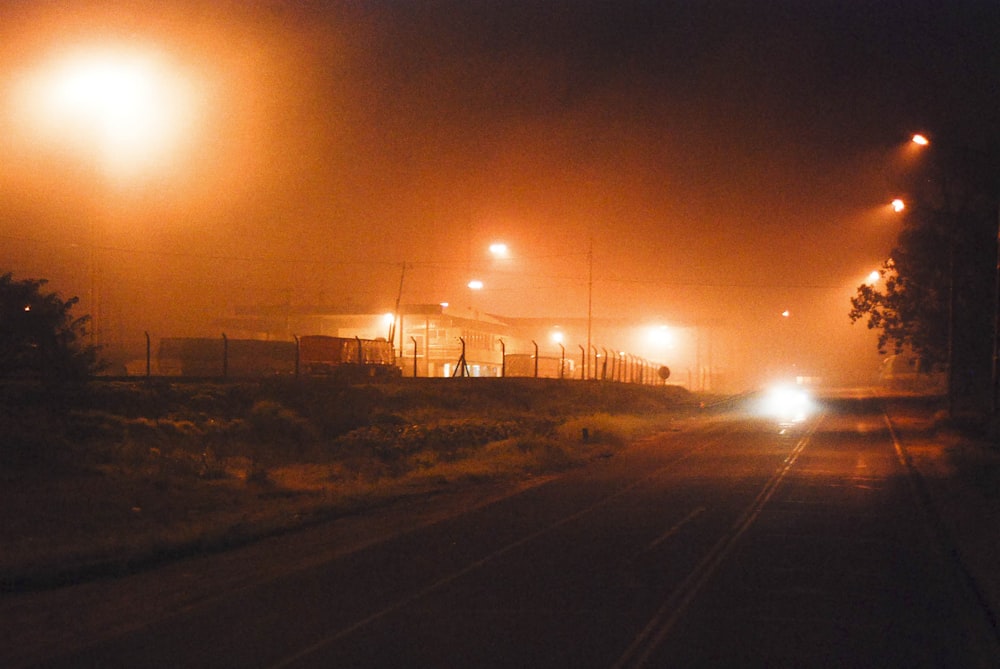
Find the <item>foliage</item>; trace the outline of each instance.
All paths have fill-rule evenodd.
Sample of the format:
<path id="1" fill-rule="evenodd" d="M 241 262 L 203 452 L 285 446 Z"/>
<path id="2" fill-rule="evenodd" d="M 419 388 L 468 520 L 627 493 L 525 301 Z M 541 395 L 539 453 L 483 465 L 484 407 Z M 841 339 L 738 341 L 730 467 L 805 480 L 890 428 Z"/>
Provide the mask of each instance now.
<path id="1" fill-rule="evenodd" d="M 97 347 L 84 343 L 90 316 L 74 317 L 70 312 L 79 299 L 74 297 L 64 301 L 54 293 L 42 292 L 47 280 L 37 279 L 15 280 L 10 272 L 0 276 L 0 377 L 20 377 L 39 378 L 53 382 L 58 382 L 85 379 L 98 369 Z"/>
<path id="2" fill-rule="evenodd" d="M 977 386 L 981 390 L 989 379 L 995 307 L 997 210 L 997 162 L 981 152 L 967 152 L 940 154 L 923 169 L 915 172 L 902 228 L 890 257 L 880 269 L 881 279 L 874 284 L 861 285 L 852 299 L 849 316 L 853 322 L 865 319 L 868 327 L 879 331 L 879 353 L 899 353 L 909 349 L 921 359 L 921 368 L 928 371 L 953 363 L 955 381 L 965 393 Z"/>

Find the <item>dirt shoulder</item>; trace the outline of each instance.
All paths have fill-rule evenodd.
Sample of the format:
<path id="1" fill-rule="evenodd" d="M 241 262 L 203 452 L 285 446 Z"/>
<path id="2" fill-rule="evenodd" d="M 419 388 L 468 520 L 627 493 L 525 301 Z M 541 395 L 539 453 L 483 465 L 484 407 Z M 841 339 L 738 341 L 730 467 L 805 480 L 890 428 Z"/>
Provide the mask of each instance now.
<path id="1" fill-rule="evenodd" d="M 948 549 L 953 551 L 961 564 L 966 579 L 983 604 L 990 609 L 995 627 L 1000 618 L 1000 449 L 997 445 L 947 427 L 930 402 L 915 400 L 885 399 L 884 404 L 897 438 L 917 477 L 918 493 L 927 501 L 934 522 Z"/>

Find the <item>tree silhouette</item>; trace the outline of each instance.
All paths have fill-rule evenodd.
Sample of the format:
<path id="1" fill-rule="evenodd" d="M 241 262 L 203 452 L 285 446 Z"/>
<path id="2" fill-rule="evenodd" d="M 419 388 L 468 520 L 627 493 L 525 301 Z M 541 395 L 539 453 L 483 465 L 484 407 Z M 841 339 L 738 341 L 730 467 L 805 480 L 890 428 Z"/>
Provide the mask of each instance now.
<path id="1" fill-rule="evenodd" d="M 994 319 L 996 313 L 998 176 L 996 152 L 964 149 L 938 153 L 923 170 L 914 170 L 902 228 L 890 258 L 881 268 L 881 281 L 860 286 L 852 301 L 851 321 L 866 320 L 869 328 L 879 330 L 879 351 L 900 353 L 907 348 L 921 358 L 921 370 L 949 369 L 949 394 L 970 395 L 983 393 L 990 383 Z"/>
<path id="2" fill-rule="evenodd" d="M 15 280 L 10 272 L 0 276 L 0 378 L 34 378 L 52 382 L 61 382 L 85 379 L 99 369 L 97 347 L 85 343 L 90 316 L 74 317 L 70 312 L 79 300 L 75 297 L 63 301 L 57 294 L 42 292 L 47 280 L 41 279 Z"/>

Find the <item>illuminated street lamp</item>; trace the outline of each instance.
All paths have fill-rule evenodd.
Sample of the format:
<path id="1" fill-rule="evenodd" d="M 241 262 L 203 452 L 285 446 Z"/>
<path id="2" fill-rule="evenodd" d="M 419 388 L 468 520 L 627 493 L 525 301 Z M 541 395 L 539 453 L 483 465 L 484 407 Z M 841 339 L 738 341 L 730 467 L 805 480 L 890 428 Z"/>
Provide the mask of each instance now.
<path id="1" fill-rule="evenodd" d="M 113 185 L 123 185 L 139 174 L 161 170 L 184 143 L 191 143 L 198 104 L 193 80 L 151 46 L 102 46 L 63 50 L 20 75 L 8 98 L 14 120 L 31 146 L 27 147 L 32 153 L 47 152 L 61 157 L 75 154 Z M 100 314 L 97 272 L 95 220 L 91 215 L 89 227 L 89 306 L 91 310 L 91 342 L 95 344 Z"/>
<path id="2" fill-rule="evenodd" d="M 904 200 L 897 198 L 891 201 L 891 206 L 894 212 L 899 213 L 905 210 L 906 206 Z"/>
<path id="3" fill-rule="evenodd" d="M 1000 408 L 1000 192 L 995 194 L 997 199 L 996 232 L 994 239 L 997 245 L 997 254 L 994 275 L 993 321 L 990 407 L 992 418 L 996 421 Z M 949 238 L 949 277 L 948 354 L 948 410 L 950 415 L 954 408 L 954 353 L 955 305 L 955 243 L 953 233 Z M 926 135 L 914 134 L 910 141 L 919 147 L 925 147 L 932 144 Z"/>

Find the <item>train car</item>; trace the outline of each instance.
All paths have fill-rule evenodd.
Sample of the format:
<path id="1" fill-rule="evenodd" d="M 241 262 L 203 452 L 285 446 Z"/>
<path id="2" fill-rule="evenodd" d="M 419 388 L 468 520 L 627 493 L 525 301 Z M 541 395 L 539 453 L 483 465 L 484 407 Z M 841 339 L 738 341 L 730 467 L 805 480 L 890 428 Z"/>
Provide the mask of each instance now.
<path id="1" fill-rule="evenodd" d="M 358 337 L 351 338 L 320 335 L 307 335 L 299 338 L 299 356 L 301 373 L 313 375 L 330 375 L 365 378 L 400 376 L 401 372 L 395 363 L 395 355 L 391 343 L 383 339 L 362 339 Z"/>
<path id="2" fill-rule="evenodd" d="M 294 342 L 214 338 L 180 338 L 161 338 L 158 356 L 159 373 L 166 376 L 252 378 L 295 373 L 296 346 Z"/>

